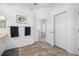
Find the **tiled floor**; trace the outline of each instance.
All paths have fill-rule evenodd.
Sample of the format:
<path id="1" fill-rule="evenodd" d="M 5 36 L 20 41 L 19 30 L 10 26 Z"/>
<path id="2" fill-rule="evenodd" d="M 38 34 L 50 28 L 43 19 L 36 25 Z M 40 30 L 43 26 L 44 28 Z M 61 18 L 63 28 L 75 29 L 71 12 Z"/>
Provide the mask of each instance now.
<path id="1" fill-rule="evenodd" d="M 52 47 L 50 44 L 43 42 L 37 42 L 31 45 L 26 46 L 19 48 L 19 52 L 18 55 L 21 56 L 75 56 L 72 54 L 68 53 L 64 50 L 55 46 L 56 47 Z"/>

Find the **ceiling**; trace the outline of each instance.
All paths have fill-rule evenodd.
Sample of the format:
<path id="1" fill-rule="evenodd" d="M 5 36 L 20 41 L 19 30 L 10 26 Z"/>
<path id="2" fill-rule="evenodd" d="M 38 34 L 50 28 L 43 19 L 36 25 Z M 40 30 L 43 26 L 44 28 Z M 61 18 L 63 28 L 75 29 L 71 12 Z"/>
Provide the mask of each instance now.
<path id="1" fill-rule="evenodd" d="M 43 8 L 48 8 L 53 6 L 54 5 L 56 4 L 54 3 L 7 3 L 7 4 L 15 6 L 19 6 L 24 8 L 28 8 L 33 10 Z"/>

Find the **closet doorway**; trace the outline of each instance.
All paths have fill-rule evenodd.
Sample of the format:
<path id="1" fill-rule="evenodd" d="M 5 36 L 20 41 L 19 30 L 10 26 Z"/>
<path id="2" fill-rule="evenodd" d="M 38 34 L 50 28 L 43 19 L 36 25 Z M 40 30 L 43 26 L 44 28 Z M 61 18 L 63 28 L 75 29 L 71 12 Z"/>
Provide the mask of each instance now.
<path id="1" fill-rule="evenodd" d="M 67 22 L 66 16 L 66 12 L 64 12 L 66 11 L 62 12 L 58 14 L 54 15 L 54 29 L 55 33 L 53 34 L 55 34 L 54 39 L 54 44 L 59 47 L 65 50 L 66 50 L 66 40 L 67 42 L 66 36 L 66 32 L 67 34 L 66 29 L 66 20 Z"/>

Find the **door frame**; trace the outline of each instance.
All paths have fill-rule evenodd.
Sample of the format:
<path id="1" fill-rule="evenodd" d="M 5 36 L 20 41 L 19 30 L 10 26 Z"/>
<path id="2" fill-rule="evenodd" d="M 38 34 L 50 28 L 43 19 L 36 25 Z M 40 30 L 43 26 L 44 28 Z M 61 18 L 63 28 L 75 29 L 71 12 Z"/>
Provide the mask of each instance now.
<path id="1" fill-rule="evenodd" d="M 56 38 L 55 33 L 55 24 L 56 20 L 55 22 L 55 17 L 61 14 L 66 13 L 66 19 L 67 17 L 67 12 L 66 11 L 62 11 L 62 12 L 57 13 L 53 15 L 54 17 L 54 47 L 55 45 L 55 36 Z M 66 34 L 65 32 L 66 38 L 66 44 L 65 42 L 66 46 L 66 49 L 64 50 L 67 50 L 67 28 L 66 30 Z M 67 27 L 67 19 L 66 21 L 66 29 Z M 60 46 L 60 48 L 61 48 L 61 47 Z"/>
<path id="2" fill-rule="evenodd" d="M 43 27 L 42 25 L 44 24 L 45 26 L 45 43 L 46 41 L 46 19 L 41 19 L 41 25 L 40 23 L 41 27 L 41 33 L 42 35 Z"/>

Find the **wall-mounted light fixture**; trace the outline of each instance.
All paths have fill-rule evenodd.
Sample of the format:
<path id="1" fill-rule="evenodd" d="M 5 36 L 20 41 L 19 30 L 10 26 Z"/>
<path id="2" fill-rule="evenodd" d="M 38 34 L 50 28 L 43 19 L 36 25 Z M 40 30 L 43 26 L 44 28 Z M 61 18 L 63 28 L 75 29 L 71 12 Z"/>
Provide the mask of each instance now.
<path id="1" fill-rule="evenodd" d="M 6 19 L 5 16 L 0 16 L 0 20 L 5 20 Z"/>
<path id="2" fill-rule="evenodd" d="M 4 16 L 0 16 L 0 28 L 5 28 L 6 26 L 6 17 Z"/>

